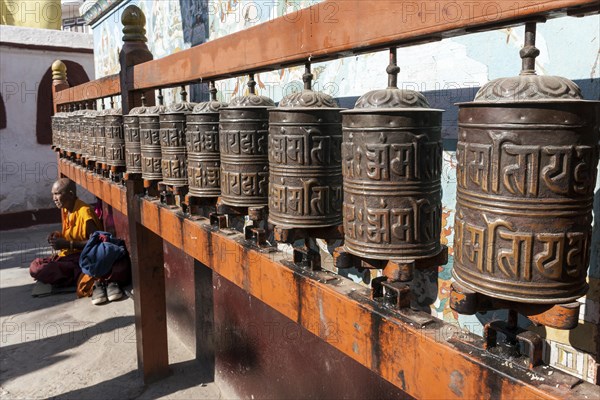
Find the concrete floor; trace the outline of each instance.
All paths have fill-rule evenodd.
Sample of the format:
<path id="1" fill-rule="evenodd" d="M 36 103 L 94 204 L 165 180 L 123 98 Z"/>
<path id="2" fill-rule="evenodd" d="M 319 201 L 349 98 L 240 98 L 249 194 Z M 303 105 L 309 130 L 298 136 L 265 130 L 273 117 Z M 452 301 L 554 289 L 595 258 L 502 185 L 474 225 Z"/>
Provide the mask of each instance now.
<path id="1" fill-rule="evenodd" d="M 89 298 L 77 299 L 75 293 L 58 294 L 39 298 L 31 297 L 34 282 L 27 271 L 32 258 L 50 255 L 50 249 L 46 241 L 47 232 L 60 229 L 60 225 L 43 225 L 37 227 L 0 232 L 0 399 L 39 399 L 44 398 L 73 399 L 218 399 L 223 397 L 216 384 L 204 382 L 192 355 L 173 335 L 169 335 L 169 356 L 173 374 L 160 382 L 145 386 L 137 369 L 133 300 L 129 298 L 99 306 L 92 305 Z"/>

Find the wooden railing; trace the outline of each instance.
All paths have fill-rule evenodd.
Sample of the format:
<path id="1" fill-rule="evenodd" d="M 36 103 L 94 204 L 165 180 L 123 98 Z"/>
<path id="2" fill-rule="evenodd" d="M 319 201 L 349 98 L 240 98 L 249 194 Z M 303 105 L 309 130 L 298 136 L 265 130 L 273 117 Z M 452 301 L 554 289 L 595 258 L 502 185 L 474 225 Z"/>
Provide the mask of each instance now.
<path id="1" fill-rule="evenodd" d="M 327 272 L 310 272 L 296 267 L 284 253 L 265 253 L 246 244 L 241 234 L 224 234 L 213 230 L 207 220 L 191 220 L 157 202 L 142 196 L 142 182 L 129 179 L 125 187 L 102 178 L 64 159 L 59 159 L 60 173 L 74 180 L 127 216 L 133 265 L 138 361 L 146 380 L 163 377 L 168 369 L 162 241 L 167 241 L 293 321 L 297 323 L 412 396 L 419 398 L 487 398 L 501 396 L 507 398 L 584 398 L 596 392 L 597 387 L 587 384 L 551 386 L 539 380 L 531 380 L 487 356 L 481 348 L 481 338 L 466 334 L 473 346 L 459 345 L 456 340 L 457 328 L 425 314 L 408 310 L 395 311 L 382 308 L 370 298 L 366 288 Z M 344 0 L 320 2 L 322 20 L 314 21 L 309 10 L 303 10 L 291 17 L 283 17 L 160 59 L 152 61 L 145 44 L 133 35 L 125 37 L 121 57 L 122 73 L 70 88 L 64 89 L 64 82 L 55 82 L 54 106 L 122 94 L 124 115 L 133 106 L 139 105 L 139 91 L 225 77 L 301 63 L 307 60 L 326 60 L 385 47 L 425 42 L 487 29 L 518 24 L 528 20 L 598 13 L 596 0 L 502 1 L 487 4 L 467 1 L 451 2 L 461 14 L 432 15 L 414 8 L 425 2 Z M 318 328 L 329 324 L 336 326 L 336 341 L 329 340 L 329 333 Z M 325 17 L 332 7 L 337 7 L 335 24 L 330 24 Z M 452 384 L 456 371 L 460 371 L 461 380 L 459 392 Z"/>

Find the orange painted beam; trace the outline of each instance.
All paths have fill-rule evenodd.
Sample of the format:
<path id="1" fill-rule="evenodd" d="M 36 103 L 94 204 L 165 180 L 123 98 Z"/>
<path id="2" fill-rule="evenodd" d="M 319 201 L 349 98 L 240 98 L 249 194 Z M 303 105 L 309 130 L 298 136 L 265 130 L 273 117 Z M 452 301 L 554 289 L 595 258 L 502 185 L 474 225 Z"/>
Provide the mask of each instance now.
<path id="1" fill-rule="evenodd" d="M 136 65 L 128 72 L 134 76 L 134 89 L 154 88 L 172 86 L 203 79 L 220 79 L 244 73 L 276 69 L 282 66 L 303 63 L 310 57 L 314 60 L 326 60 L 395 45 L 406 45 L 437 40 L 442 38 L 463 35 L 472 31 L 496 28 L 521 22 L 525 19 L 539 17 L 551 18 L 577 12 L 576 10 L 599 8 L 596 0 L 579 0 L 463 1 L 438 1 L 386 0 L 369 1 L 359 0 L 327 0 L 309 7 L 261 24 L 152 61 Z"/>
<path id="2" fill-rule="evenodd" d="M 90 100 L 109 97 L 110 96 L 119 95 L 121 90 L 119 74 L 114 74 L 79 85 L 55 92 L 54 103 L 55 105 L 80 102 L 86 100 Z"/>
<path id="3" fill-rule="evenodd" d="M 155 201 L 137 198 L 140 209 L 140 223 L 247 292 L 357 361 L 416 398 L 535 398 L 556 399 L 579 398 L 593 392 L 594 385 L 582 384 L 573 389 L 550 387 L 539 381 L 524 381 L 512 376 L 508 367 L 505 374 L 495 371 L 482 351 L 472 350 L 470 354 L 457 349 L 451 339 L 457 328 L 438 320 L 422 328 L 403 321 L 403 317 L 400 313 L 383 308 L 370 298 L 370 290 L 329 272 L 308 272 L 293 265 L 290 257 L 280 252 L 269 253 L 250 248 L 240 233 L 229 234 L 214 230 L 206 220 L 194 221 L 184 218 L 173 210 Z M 472 335 L 467 335 L 474 343 L 482 340 Z"/>
<path id="4" fill-rule="evenodd" d="M 250 247 L 241 234 L 217 231 L 205 220 L 193 221 L 183 217 L 178 210 L 135 195 L 131 209 L 140 211 L 133 220 L 182 250 L 228 280 L 398 387 L 415 398 L 463 399 L 468 398 L 577 399 L 593 396 L 598 387 L 588 383 L 580 383 L 572 389 L 548 385 L 542 380 L 531 379 L 505 363 L 493 361 L 481 348 L 482 339 L 470 334 L 463 334 L 475 345 L 466 350 L 454 341 L 454 335 L 459 333 L 457 327 L 429 317 L 429 323 L 421 325 L 406 321 L 412 316 L 424 314 L 408 310 L 400 312 L 384 308 L 370 298 L 370 290 L 349 280 L 326 271 L 312 272 L 304 270 L 291 263 L 291 257 L 281 252 L 268 252 Z M 58 164 L 61 173 L 69 177 L 122 212 L 127 213 L 125 191 L 123 187 L 96 176 L 72 163 L 62 160 Z"/>

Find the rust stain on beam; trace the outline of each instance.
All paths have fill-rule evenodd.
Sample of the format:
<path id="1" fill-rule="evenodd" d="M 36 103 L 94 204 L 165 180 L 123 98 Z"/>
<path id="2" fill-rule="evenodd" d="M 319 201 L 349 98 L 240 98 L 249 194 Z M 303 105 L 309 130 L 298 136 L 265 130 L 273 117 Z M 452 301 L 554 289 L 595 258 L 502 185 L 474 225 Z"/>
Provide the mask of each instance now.
<path id="1" fill-rule="evenodd" d="M 314 60 L 325 60 L 395 45 L 404 45 L 438 40 L 442 38 L 463 35 L 471 31 L 497 28 L 521 22 L 529 18 L 540 17 L 550 18 L 575 12 L 579 9 L 599 7 L 594 0 L 505 1 L 495 2 L 480 2 L 464 1 L 432 3 L 394 0 L 381 0 L 370 2 L 359 0 L 328 0 L 311 7 L 165 57 L 160 59 L 136 65 L 127 72 L 135 77 L 134 89 L 153 88 L 177 85 L 201 79 L 218 79 L 253 71 L 276 69 L 282 66 L 301 63 L 310 57 Z"/>

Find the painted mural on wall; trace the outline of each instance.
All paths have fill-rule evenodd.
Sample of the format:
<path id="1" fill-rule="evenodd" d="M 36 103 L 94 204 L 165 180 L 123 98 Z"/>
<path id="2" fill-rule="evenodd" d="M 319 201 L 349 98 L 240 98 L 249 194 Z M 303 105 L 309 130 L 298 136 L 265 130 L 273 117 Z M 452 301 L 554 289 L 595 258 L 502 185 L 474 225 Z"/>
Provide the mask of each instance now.
<path id="1" fill-rule="evenodd" d="M 449 263 L 439 268 L 437 277 L 425 274 L 419 281 L 420 302 L 431 308 L 433 314 L 448 322 L 459 324 L 462 328 L 481 334 L 482 324 L 497 317 L 502 312 L 490 312 L 473 316 L 458 315 L 449 308 L 454 232 L 453 228 L 456 192 L 456 160 L 455 155 L 458 107 L 454 103 L 472 101 L 479 87 L 493 79 L 519 74 L 521 61 L 518 54 L 524 42 L 523 28 L 508 28 L 398 49 L 399 86 L 424 92 L 432 107 L 446 110 L 443 117 L 444 159 L 442 180 L 443 188 L 442 240 L 449 248 Z M 310 6 L 312 15 L 335 24 L 342 15 L 314 0 L 217 0 L 163 1 L 140 0 L 135 2 L 146 12 L 148 45 L 156 58 L 266 22 L 280 16 L 287 16 L 292 22 L 296 11 Z M 536 62 L 538 74 L 566 76 L 578 83 L 586 99 L 600 99 L 600 73 L 599 62 L 600 22 L 597 17 L 559 18 L 539 25 L 537 43 L 541 53 Z M 580 327 L 568 334 L 548 329 L 543 332 L 547 340 L 549 360 L 553 365 L 590 381 L 595 379 L 597 360 L 578 344 L 577 336 L 590 338 L 590 330 L 597 330 L 600 306 L 600 224 L 596 218 L 593 238 L 590 277 L 590 291 L 583 302 Z M 351 108 L 358 97 L 368 91 L 387 86 L 386 68 L 388 61 L 387 51 L 381 51 L 312 65 L 314 77 L 313 88 L 327 93 L 337 98 L 343 107 Z M 98 77 L 118 72 L 117 49 L 121 47 L 120 12 L 131 1 L 124 1 L 114 12 L 120 17 L 108 16 L 94 25 L 96 72 Z M 287 95 L 302 89 L 303 67 L 291 67 L 255 75 L 259 94 L 268 96 L 277 102 Z M 247 93 L 247 76 L 218 81 L 219 99 L 225 101 Z M 373 276 L 353 270 L 348 276 L 358 282 L 368 283 Z M 594 202 L 596 215 L 600 212 L 600 185 Z M 167 103 L 177 97 L 175 91 L 167 94 Z M 577 48 L 578 57 L 572 57 L 572 48 Z"/>

